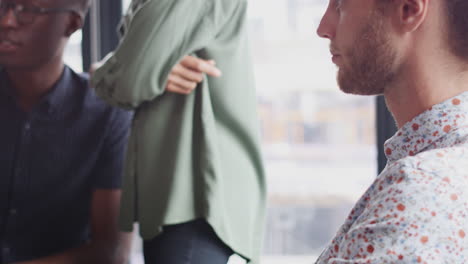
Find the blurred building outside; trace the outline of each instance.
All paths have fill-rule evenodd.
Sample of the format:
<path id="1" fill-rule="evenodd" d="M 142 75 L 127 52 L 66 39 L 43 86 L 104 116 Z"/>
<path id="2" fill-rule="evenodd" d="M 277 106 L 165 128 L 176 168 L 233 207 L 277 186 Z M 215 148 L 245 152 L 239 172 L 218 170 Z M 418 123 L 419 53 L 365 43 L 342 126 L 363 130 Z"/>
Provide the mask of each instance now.
<path id="1" fill-rule="evenodd" d="M 328 47 L 328 41 L 318 38 L 315 33 L 318 23 L 328 4 L 327 0 L 250 0 L 248 22 L 256 78 L 262 143 L 268 181 L 268 215 L 266 224 L 262 264 L 313 263 L 323 249 L 333 237 L 355 202 L 367 188 L 376 176 L 377 168 L 375 113 L 375 98 L 347 95 L 343 94 L 336 85 L 336 67 L 332 64 Z M 75 71 L 81 71 L 81 32 L 73 35 L 68 46 L 65 60 Z M 134 243 L 132 264 L 142 264 L 141 241 Z M 230 264 L 243 263 L 234 257 Z M 128 6 L 129 0 L 124 0 L 124 7 Z"/>

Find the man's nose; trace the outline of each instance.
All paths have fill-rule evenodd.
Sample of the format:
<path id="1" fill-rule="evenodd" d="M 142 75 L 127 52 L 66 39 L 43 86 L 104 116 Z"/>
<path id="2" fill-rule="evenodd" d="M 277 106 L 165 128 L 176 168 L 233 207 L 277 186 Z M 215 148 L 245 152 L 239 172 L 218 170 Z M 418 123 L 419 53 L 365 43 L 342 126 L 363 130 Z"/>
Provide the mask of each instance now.
<path id="1" fill-rule="evenodd" d="M 335 22 L 336 18 L 334 14 L 331 11 L 329 6 L 326 11 L 321 20 L 316 32 L 318 36 L 322 38 L 333 39 L 335 35 Z"/>
<path id="2" fill-rule="evenodd" d="M 6 8 L 6 10 L 1 10 L 0 13 L 0 27 L 4 28 L 13 27 L 17 27 L 18 25 L 18 23 L 15 12 L 10 8 Z"/>

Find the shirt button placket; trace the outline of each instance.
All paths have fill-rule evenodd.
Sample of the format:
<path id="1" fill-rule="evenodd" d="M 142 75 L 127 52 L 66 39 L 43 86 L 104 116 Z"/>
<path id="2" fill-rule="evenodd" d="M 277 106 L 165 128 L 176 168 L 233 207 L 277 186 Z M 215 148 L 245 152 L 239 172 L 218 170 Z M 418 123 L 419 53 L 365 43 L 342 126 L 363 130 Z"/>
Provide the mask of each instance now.
<path id="1" fill-rule="evenodd" d="M 23 135 L 21 141 L 19 152 L 19 155 L 17 159 L 16 173 L 15 173 L 17 177 L 20 177 L 25 172 L 25 168 L 23 168 L 24 161 L 25 159 L 25 155 L 27 155 L 27 146 L 29 143 L 30 138 L 29 137 L 31 128 L 31 124 L 30 121 L 26 121 L 23 125 L 22 133 Z"/>
<path id="2" fill-rule="evenodd" d="M 23 130 L 26 134 L 27 133 L 30 131 L 31 127 L 31 126 L 30 122 L 26 122 L 24 125 Z"/>
<path id="3" fill-rule="evenodd" d="M 10 212 L 10 216 L 16 216 L 18 212 L 17 213 L 17 209 L 13 208 L 11 210 L 10 208 L 9 214 Z"/>
<path id="4" fill-rule="evenodd" d="M 3 244 L 2 251 L 2 263 L 4 262 L 6 263 L 10 257 L 10 248 L 8 246 L 4 245 Z"/>

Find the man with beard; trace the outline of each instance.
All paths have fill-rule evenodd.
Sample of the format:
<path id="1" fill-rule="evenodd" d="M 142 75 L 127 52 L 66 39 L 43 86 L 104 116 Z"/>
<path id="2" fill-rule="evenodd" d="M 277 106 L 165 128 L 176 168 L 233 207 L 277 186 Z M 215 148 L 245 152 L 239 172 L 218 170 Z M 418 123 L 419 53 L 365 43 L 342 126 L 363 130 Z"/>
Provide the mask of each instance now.
<path id="1" fill-rule="evenodd" d="M 347 93 L 365 95 L 383 94 L 399 128 L 398 132 L 384 144 L 388 161 L 387 166 L 359 201 L 334 239 L 318 259 L 317 264 L 366 263 L 376 264 L 389 263 L 468 263 L 468 257 L 468 138 L 468 18 L 468 0 L 331 0 L 318 29 L 318 35 L 331 41 L 332 60 L 339 68 L 337 77 L 340 88 Z"/>
<path id="2" fill-rule="evenodd" d="M 119 231 L 117 224 L 121 191 L 121 178 L 125 149 L 130 123 L 130 113 L 109 106 L 97 98 L 93 90 L 88 88 L 88 77 L 84 74 L 77 74 L 62 63 L 64 48 L 70 36 L 81 27 L 88 7 L 88 0 L 25 0 L 21 1 L 0 0 L 0 119 L 2 126 L 0 133 L 0 263 L 61 264 L 104 264 L 127 263 L 130 235 Z M 175 67 L 170 75 L 176 82 L 166 89 L 177 92 L 189 91 L 203 75 L 196 68 L 202 66 L 202 70 L 212 72 L 212 64 L 188 57 Z"/>

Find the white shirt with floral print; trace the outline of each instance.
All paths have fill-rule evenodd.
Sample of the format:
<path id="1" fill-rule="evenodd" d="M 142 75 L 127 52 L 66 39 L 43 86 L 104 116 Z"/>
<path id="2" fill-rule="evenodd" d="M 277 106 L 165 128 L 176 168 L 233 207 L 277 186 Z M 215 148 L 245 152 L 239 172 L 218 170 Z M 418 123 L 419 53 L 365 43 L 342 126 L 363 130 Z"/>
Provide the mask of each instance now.
<path id="1" fill-rule="evenodd" d="M 385 149 L 388 160 L 386 167 L 358 202 L 330 245 L 317 260 L 316 264 L 368 263 L 375 264 L 397 263 L 458 264 L 468 263 L 468 91 L 440 104 L 434 106 L 403 126 L 394 136 L 385 143 Z"/>

